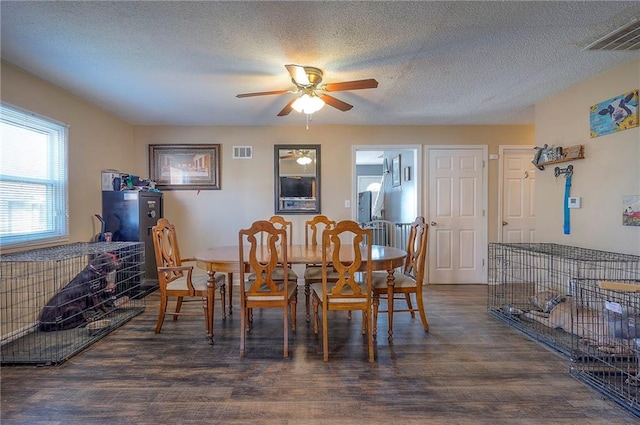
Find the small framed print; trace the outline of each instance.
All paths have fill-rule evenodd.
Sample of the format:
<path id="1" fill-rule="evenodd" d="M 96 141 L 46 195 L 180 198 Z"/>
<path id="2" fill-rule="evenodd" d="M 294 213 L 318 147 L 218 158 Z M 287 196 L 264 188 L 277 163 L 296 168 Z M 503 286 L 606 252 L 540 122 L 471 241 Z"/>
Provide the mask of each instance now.
<path id="1" fill-rule="evenodd" d="M 149 173 L 151 180 L 156 182 L 156 187 L 162 190 L 220 190 L 220 144 L 182 144 L 178 145 L 160 144 L 151 144 L 149 148 Z"/>
<path id="2" fill-rule="evenodd" d="M 401 157 L 402 156 L 398 155 L 392 159 L 392 167 L 391 171 L 392 177 L 392 185 L 393 187 L 400 186 L 401 184 Z"/>

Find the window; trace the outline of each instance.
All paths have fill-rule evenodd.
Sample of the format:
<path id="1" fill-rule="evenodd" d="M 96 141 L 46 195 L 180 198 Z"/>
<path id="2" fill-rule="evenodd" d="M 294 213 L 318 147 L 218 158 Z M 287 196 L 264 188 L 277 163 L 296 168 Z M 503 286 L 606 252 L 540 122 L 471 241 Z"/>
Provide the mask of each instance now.
<path id="1" fill-rule="evenodd" d="M 68 126 L 17 108 L 1 103 L 0 108 L 0 247 L 4 248 L 25 246 L 66 240 L 68 236 L 67 175 L 66 159 Z"/>

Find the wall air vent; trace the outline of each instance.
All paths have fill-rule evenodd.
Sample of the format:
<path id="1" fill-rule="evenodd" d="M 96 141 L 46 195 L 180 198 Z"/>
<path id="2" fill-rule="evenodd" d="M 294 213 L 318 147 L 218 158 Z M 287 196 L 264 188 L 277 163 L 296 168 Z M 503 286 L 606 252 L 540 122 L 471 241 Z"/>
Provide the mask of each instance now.
<path id="1" fill-rule="evenodd" d="M 637 19 L 617 29 L 605 36 L 587 46 L 584 50 L 612 50 L 619 51 L 640 50 L 640 20 Z"/>
<path id="2" fill-rule="evenodd" d="M 233 146 L 233 154 L 232 158 L 235 159 L 252 159 L 252 146 Z"/>

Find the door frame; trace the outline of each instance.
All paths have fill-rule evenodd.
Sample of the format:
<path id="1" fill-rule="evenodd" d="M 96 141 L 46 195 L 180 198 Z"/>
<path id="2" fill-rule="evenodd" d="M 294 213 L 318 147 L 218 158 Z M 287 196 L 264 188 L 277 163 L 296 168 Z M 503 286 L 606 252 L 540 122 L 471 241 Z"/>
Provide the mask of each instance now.
<path id="1" fill-rule="evenodd" d="M 482 199 L 483 217 L 481 230 L 483 239 L 482 244 L 483 249 L 481 254 L 483 266 L 482 279 L 486 285 L 488 282 L 488 145 L 479 145 L 425 145 L 424 154 L 425 173 L 424 177 L 425 181 L 424 188 L 425 210 L 428 216 L 430 209 L 428 203 L 430 199 L 429 186 L 425 180 L 430 176 L 429 163 L 429 155 L 431 150 L 467 150 L 472 149 L 481 150 L 483 165 L 482 180 Z M 426 265 L 427 278 L 426 282 L 430 281 L 429 273 L 431 268 L 431 264 Z M 435 261 L 436 255 L 428 255 L 429 261 Z M 425 216 L 427 223 L 431 223 L 431 217 Z"/>
<path id="2" fill-rule="evenodd" d="M 503 161 L 505 153 L 509 151 L 516 151 L 521 152 L 528 151 L 532 152 L 535 146 L 529 145 L 499 145 L 498 162 L 499 162 L 498 179 L 498 201 L 497 228 L 498 232 L 497 239 L 501 243 L 503 239 L 503 228 L 502 224 L 503 220 L 503 211 L 504 199 L 503 195 L 504 185 L 504 170 Z"/>
<path id="3" fill-rule="evenodd" d="M 409 145 L 396 145 L 390 144 L 372 145 L 352 145 L 352 157 L 351 164 L 352 168 L 351 172 L 352 176 L 351 180 L 352 184 L 351 209 L 351 215 L 353 220 L 357 220 L 357 202 L 358 198 L 356 166 L 356 151 L 391 151 L 414 150 L 414 164 L 402 164 L 403 168 L 408 165 L 412 167 L 411 172 L 411 178 L 415 179 L 416 191 L 416 216 L 422 216 L 423 206 L 426 202 L 421 198 L 423 195 L 423 146 L 419 144 Z"/>

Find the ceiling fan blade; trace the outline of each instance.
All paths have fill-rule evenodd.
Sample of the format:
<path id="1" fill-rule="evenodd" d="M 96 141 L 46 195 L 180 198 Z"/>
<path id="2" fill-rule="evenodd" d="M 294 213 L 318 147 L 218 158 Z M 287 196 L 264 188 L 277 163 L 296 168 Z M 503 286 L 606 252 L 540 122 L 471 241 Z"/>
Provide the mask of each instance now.
<path id="1" fill-rule="evenodd" d="M 298 84 L 303 86 L 307 86 L 311 84 L 309 80 L 306 72 L 303 66 L 296 65 L 292 64 L 285 65 L 285 66 L 294 81 Z"/>
<path id="2" fill-rule="evenodd" d="M 296 98 L 294 98 L 276 115 L 279 116 L 285 116 L 289 114 L 292 110 L 292 105 Z"/>
<path id="3" fill-rule="evenodd" d="M 353 106 L 331 96 L 324 94 L 318 96 L 327 104 L 342 111 L 347 111 L 353 108 Z"/>
<path id="4" fill-rule="evenodd" d="M 282 94 L 286 94 L 292 92 L 289 90 L 278 90 L 276 91 L 259 92 L 249 93 L 245 93 L 236 95 L 237 98 L 241 98 L 257 96 L 270 95 Z"/>
<path id="5" fill-rule="evenodd" d="M 326 84 L 321 89 L 329 92 L 338 91 L 354 90 L 363 89 L 378 88 L 378 82 L 374 79 L 367 79 L 363 80 L 358 80 Z"/>

